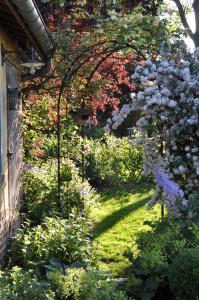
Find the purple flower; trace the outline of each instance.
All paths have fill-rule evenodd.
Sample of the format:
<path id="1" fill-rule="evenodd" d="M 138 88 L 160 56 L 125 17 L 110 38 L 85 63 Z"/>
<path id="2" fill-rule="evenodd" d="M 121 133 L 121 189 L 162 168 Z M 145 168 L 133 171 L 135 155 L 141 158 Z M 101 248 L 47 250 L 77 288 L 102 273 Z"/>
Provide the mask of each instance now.
<path id="1" fill-rule="evenodd" d="M 155 172 L 155 179 L 156 181 L 162 189 L 163 191 L 167 196 L 168 205 L 170 206 L 174 206 L 175 204 L 176 199 L 178 198 L 180 199 L 183 206 L 187 207 L 188 203 L 186 199 L 184 197 L 184 192 L 180 189 L 179 185 L 170 179 L 169 180 L 169 176 L 161 169 L 156 169 Z"/>
<path id="2" fill-rule="evenodd" d="M 84 190 L 86 189 L 81 188 L 80 191 L 80 195 L 85 196 L 88 194 L 88 191 Z"/>
<path id="3" fill-rule="evenodd" d="M 27 163 L 23 165 L 23 169 L 26 171 L 31 171 L 29 172 L 34 171 L 38 171 L 36 172 L 40 171 L 39 167 L 35 166 L 34 166 L 31 164 Z"/>

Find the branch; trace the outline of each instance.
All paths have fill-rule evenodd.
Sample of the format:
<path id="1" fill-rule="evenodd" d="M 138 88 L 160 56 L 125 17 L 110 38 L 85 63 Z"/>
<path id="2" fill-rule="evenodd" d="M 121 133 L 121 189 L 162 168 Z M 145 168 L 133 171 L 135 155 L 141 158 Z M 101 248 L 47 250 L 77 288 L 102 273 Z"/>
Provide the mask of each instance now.
<path id="1" fill-rule="evenodd" d="M 110 52 L 99 61 L 98 64 L 97 64 L 92 72 L 89 77 L 86 85 L 86 89 L 88 87 L 89 83 L 93 77 L 95 73 L 104 61 L 109 57 L 115 52 L 118 50 L 115 50 L 117 49 L 113 50 Z"/>
<path id="2" fill-rule="evenodd" d="M 183 7 L 180 1 L 181 0 L 172 0 L 176 5 L 178 9 L 181 20 L 183 25 L 191 39 L 195 42 L 194 39 L 194 34 L 191 29 L 187 21 Z M 199 0 L 195 0 L 197 1 Z"/>
<path id="3" fill-rule="evenodd" d="M 198 0 L 194 0 L 193 5 L 192 4 L 195 16 L 195 20 L 196 28 L 194 35 L 194 43 L 196 47 L 199 47 L 199 2 Z"/>
<path id="4" fill-rule="evenodd" d="M 33 82 L 33 84 L 27 86 L 23 88 L 22 88 L 21 92 L 24 94 L 26 94 L 31 91 L 34 91 L 35 92 L 44 88 L 44 85 L 53 78 L 55 77 L 53 73 L 52 75 L 46 76 L 46 78 L 42 81 L 38 83 Z"/>

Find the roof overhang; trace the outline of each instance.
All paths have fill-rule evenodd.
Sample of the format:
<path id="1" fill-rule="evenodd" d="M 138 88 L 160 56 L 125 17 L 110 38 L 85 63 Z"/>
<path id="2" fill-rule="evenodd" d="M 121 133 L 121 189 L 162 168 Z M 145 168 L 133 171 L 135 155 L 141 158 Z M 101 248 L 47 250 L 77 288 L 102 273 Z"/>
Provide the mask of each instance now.
<path id="1" fill-rule="evenodd" d="M 8 31 L 12 35 L 18 38 L 21 48 L 24 49 L 27 47 L 27 40 L 35 49 L 40 57 L 44 60 L 48 60 L 51 55 L 52 51 L 54 47 L 53 42 L 44 23 L 36 4 L 34 0 L 0 0 L 0 25 Z"/>

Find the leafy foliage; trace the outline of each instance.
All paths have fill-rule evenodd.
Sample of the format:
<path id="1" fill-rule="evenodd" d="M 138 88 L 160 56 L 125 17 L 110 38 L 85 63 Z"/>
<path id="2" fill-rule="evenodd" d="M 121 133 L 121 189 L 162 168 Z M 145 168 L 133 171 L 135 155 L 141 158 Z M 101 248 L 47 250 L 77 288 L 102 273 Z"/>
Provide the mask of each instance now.
<path id="1" fill-rule="evenodd" d="M 192 300 L 196 300 L 198 298 L 199 284 L 199 249 L 197 248 L 189 248 L 191 249 L 186 249 L 182 251 L 177 255 L 170 268 L 169 275 L 169 279 L 170 287 L 176 297 L 176 299 L 184 300 L 188 299 Z M 178 275 L 181 274 L 181 276 Z"/>
<path id="2" fill-rule="evenodd" d="M 178 289 L 175 294 L 172 283 L 172 279 L 176 278 L 174 284 L 177 289 L 177 284 L 182 280 L 179 275 L 187 271 L 180 271 L 180 260 L 182 270 L 189 269 L 189 264 L 185 260 L 183 261 L 180 253 L 186 253 L 186 248 L 192 248 L 187 255 L 193 251 L 193 254 L 197 252 L 198 240 L 197 235 L 196 237 L 194 226 L 183 226 L 183 224 L 169 220 L 162 222 L 146 225 L 151 225 L 151 230 L 139 233 L 136 240 L 137 248 L 136 252 L 133 256 L 129 253 L 129 258 L 131 258 L 133 262 L 132 267 L 128 269 L 129 276 L 129 281 L 127 285 L 127 289 L 131 295 L 143 299 L 152 299 L 155 297 L 162 299 L 172 299 L 173 291 L 176 296 L 178 295 Z M 187 281 L 187 285 L 184 291 L 189 291 L 188 282 L 194 282 L 195 278 L 190 272 L 189 277 L 189 281 L 187 276 L 183 284 Z M 199 227 L 195 225 L 197 229 Z M 177 258 L 179 254 L 179 259 Z M 184 299 L 189 299 L 185 297 Z"/>
<path id="3" fill-rule="evenodd" d="M 57 214 L 67 218 L 71 212 L 77 214 L 87 214 L 90 206 L 94 198 L 94 191 L 85 179 L 83 183 L 79 173 L 78 168 L 76 168 L 73 162 L 68 159 L 64 161 L 61 167 L 62 193 L 61 204 L 61 211 L 58 209 L 56 201 L 57 197 L 57 173 L 56 164 L 54 160 L 44 163 L 39 167 L 28 164 L 26 166 L 26 171 L 23 178 L 24 185 L 24 205 L 22 211 L 26 218 L 30 219 L 33 224 L 39 224 L 45 216 L 51 216 Z"/>
<path id="4" fill-rule="evenodd" d="M 23 300 L 27 299 L 38 300 L 51 300 L 55 299 L 54 294 L 51 289 L 49 283 L 45 281 L 38 281 L 33 272 L 30 270 L 27 272 L 18 267 L 14 267 L 8 272 L 0 272 L 0 298 L 3 300 L 9 300 L 14 299 Z"/>
<path id="5" fill-rule="evenodd" d="M 66 264 L 70 264 L 76 261 L 81 261 L 79 262 L 87 261 L 89 257 L 90 242 L 88 234 L 88 223 L 86 219 L 79 216 L 78 220 L 74 219 L 76 218 L 72 216 L 69 220 L 54 217 L 54 218 L 47 217 L 42 224 L 32 228 L 28 228 L 25 230 L 20 230 L 13 244 L 12 259 L 13 263 L 17 258 L 15 257 L 16 253 L 15 251 L 18 250 L 19 252 L 19 256 L 22 260 L 21 263 L 25 266 L 38 266 L 43 264 L 48 261 L 53 257 Z"/>
<path id="6" fill-rule="evenodd" d="M 127 138 L 117 138 L 113 136 L 105 136 L 100 140 L 87 140 L 86 143 L 88 149 L 86 157 L 86 173 L 88 178 L 90 178 L 91 182 L 98 185 L 116 185 L 130 182 L 134 181 L 138 181 L 141 179 L 142 165 L 141 150 L 134 148 Z"/>
<path id="7" fill-rule="evenodd" d="M 100 280 L 100 278 L 97 274 L 92 271 L 86 271 L 80 268 L 81 269 L 67 269 L 65 273 L 56 270 L 48 273 L 48 277 L 56 288 L 57 295 L 62 299 L 68 299 L 68 297 L 72 297 L 72 299 L 77 300 L 126 300 L 128 299 L 124 292 L 118 290 L 116 284 L 109 282 L 105 280 Z"/>

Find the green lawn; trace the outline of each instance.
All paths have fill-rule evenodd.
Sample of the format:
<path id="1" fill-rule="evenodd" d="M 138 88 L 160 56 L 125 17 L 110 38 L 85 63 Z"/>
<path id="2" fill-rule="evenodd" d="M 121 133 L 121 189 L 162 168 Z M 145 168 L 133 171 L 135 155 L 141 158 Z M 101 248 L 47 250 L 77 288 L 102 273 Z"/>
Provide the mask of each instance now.
<path id="1" fill-rule="evenodd" d="M 131 250 L 136 251 L 136 247 L 134 242 L 136 233 L 142 230 L 147 230 L 148 226 L 142 224 L 145 221 L 154 219 L 160 216 L 160 209 L 159 207 L 150 211 L 145 210 L 145 205 L 153 192 L 152 185 L 146 183 L 130 185 L 118 188 L 105 189 L 101 191 L 100 196 L 96 204 L 92 210 L 91 216 L 94 221 L 93 244 L 93 250 L 96 257 L 98 267 L 101 272 L 110 272 L 112 276 L 121 276 L 124 269 L 129 266 L 130 263 L 127 257 L 125 257 L 125 253 L 130 249 Z"/>

